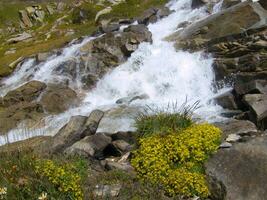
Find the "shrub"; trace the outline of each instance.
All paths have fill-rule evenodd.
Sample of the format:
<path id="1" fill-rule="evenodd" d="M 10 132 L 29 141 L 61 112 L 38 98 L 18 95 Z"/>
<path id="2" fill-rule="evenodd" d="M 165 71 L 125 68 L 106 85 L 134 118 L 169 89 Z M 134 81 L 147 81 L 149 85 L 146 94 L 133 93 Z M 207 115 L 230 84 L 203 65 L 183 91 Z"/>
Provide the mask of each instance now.
<path id="1" fill-rule="evenodd" d="M 206 183 L 202 165 L 209 155 L 217 150 L 220 139 L 221 131 L 212 125 L 206 124 L 201 124 L 197 125 L 194 125 L 180 132 L 171 132 L 165 135 L 158 135 L 158 134 L 147 137 L 141 138 L 139 142 L 140 146 L 134 153 L 133 159 L 131 161 L 137 172 L 139 177 L 143 180 L 148 180 L 154 184 L 160 183 L 169 195 L 173 195 L 182 194 L 188 196 L 197 195 L 203 197 L 207 197 L 209 193 Z"/>

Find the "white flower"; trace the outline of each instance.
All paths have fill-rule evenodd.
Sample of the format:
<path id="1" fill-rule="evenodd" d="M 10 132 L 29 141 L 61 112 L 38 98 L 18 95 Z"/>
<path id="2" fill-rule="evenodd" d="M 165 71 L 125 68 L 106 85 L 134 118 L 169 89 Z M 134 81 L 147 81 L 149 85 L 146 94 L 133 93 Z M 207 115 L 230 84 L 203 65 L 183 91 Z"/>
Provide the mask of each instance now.
<path id="1" fill-rule="evenodd" d="M 1 188 L 0 189 L 0 195 L 2 196 L 7 194 L 7 188 L 5 187 Z"/>
<path id="2" fill-rule="evenodd" d="M 43 192 L 39 198 L 38 196 L 38 200 L 47 200 L 47 193 L 45 193 Z"/>

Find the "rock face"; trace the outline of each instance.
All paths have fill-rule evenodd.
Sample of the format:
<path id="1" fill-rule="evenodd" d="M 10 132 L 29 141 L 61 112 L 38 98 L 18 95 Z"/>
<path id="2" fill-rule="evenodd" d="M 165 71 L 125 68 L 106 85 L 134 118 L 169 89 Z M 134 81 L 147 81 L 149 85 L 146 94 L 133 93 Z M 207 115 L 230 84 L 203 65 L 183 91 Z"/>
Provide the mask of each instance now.
<path id="1" fill-rule="evenodd" d="M 223 38 L 234 34 L 238 34 L 243 33 L 247 30 L 253 28 L 258 28 L 266 24 L 267 11 L 262 8 L 260 4 L 256 3 L 248 2 L 244 2 L 232 7 L 231 7 L 216 14 L 211 15 L 203 20 L 195 23 L 182 30 L 175 33 L 167 38 L 167 40 L 172 41 L 176 41 L 176 48 L 196 50 L 202 47 L 206 46 L 220 38 Z"/>
<path id="2" fill-rule="evenodd" d="M 206 165 L 206 171 L 208 178 L 209 187 L 213 197 L 213 199 L 224 200 L 262 200 L 266 199 L 267 185 L 267 167 L 267 136 L 262 137 L 258 137 L 249 141 L 245 143 L 240 143 L 235 145 L 228 149 L 224 149 L 220 150 L 210 159 Z"/>
<path id="3" fill-rule="evenodd" d="M 94 87 L 96 80 L 100 79 L 105 74 L 111 69 L 121 64 L 126 61 L 129 56 L 137 49 L 138 45 L 142 42 L 152 42 L 152 36 L 147 27 L 143 25 L 131 25 L 122 32 L 114 32 L 108 33 L 96 39 L 89 42 L 82 47 L 81 48 L 81 60 L 82 62 L 80 67 L 84 75 L 82 79 L 85 88 L 90 88 Z"/>

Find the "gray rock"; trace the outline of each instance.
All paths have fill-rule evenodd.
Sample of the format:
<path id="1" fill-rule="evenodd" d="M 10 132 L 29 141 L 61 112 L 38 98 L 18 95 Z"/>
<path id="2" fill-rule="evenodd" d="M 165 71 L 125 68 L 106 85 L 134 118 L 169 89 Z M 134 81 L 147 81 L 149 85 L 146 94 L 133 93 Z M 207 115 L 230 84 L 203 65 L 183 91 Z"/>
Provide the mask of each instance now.
<path id="1" fill-rule="evenodd" d="M 231 91 L 227 92 L 215 98 L 215 102 L 221 106 L 226 109 L 234 110 L 238 108 L 235 102 L 234 96 L 233 95 Z"/>
<path id="2" fill-rule="evenodd" d="M 246 94 L 243 99 L 244 101 L 248 106 L 250 110 L 250 117 L 251 121 L 255 122 L 259 128 L 263 129 L 264 131 L 267 127 L 267 94 Z"/>
<path id="3" fill-rule="evenodd" d="M 8 43 L 16 43 L 27 40 L 28 39 L 32 38 L 32 35 L 26 32 L 21 33 L 23 34 L 19 34 L 14 37 L 7 40 Z"/>
<path id="4" fill-rule="evenodd" d="M 139 24 L 143 24 L 148 25 L 150 23 L 155 23 L 157 20 L 157 15 L 158 9 L 154 8 L 149 8 L 151 9 L 146 10 L 141 17 L 139 17 L 137 21 L 138 21 Z"/>
<path id="5" fill-rule="evenodd" d="M 240 141 L 241 137 L 240 135 L 235 134 L 231 134 L 227 136 L 226 141 L 227 142 L 231 142 L 229 143 L 233 142 L 237 142 Z"/>
<path id="6" fill-rule="evenodd" d="M 267 80 L 254 80 L 247 83 L 241 83 L 239 82 L 235 84 L 234 89 L 237 95 L 242 96 L 246 94 L 267 94 Z"/>
<path id="7" fill-rule="evenodd" d="M 103 117 L 104 116 L 104 112 L 100 110 L 93 110 L 90 114 L 85 123 L 85 131 L 82 133 L 87 136 L 95 134 L 98 127 L 99 123 Z"/>
<path id="8" fill-rule="evenodd" d="M 66 125 L 62 127 L 54 137 L 51 143 L 50 145 L 49 143 L 49 147 L 53 153 L 60 153 L 64 151 L 67 148 L 71 146 L 76 142 L 82 139 L 83 137 L 84 124 L 85 124 L 87 117 L 83 116 L 73 116 Z"/>
<path id="9" fill-rule="evenodd" d="M 119 151 L 124 152 L 130 151 L 132 148 L 132 146 L 128 143 L 123 140 L 115 140 L 117 141 L 113 141 L 112 143 Z"/>
<path id="10" fill-rule="evenodd" d="M 143 108 L 138 107 L 134 107 L 120 106 L 121 107 L 113 108 L 107 111 L 102 119 L 99 124 L 97 131 L 97 133 L 106 133 L 110 135 L 115 134 L 119 132 L 134 132 L 136 131 L 135 124 L 135 119 L 138 115 L 142 109 Z"/>
<path id="11" fill-rule="evenodd" d="M 110 24 L 103 25 L 100 27 L 100 31 L 104 33 L 108 33 L 112 32 L 117 31 L 119 30 L 121 25 L 117 23 L 108 23 Z"/>
<path id="12" fill-rule="evenodd" d="M 38 53 L 36 56 L 36 61 L 40 63 L 41 62 L 42 62 L 46 61 L 49 57 L 50 55 L 51 57 L 51 53 L 47 52 L 43 53 Z"/>
<path id="13" fill-rule="evenodd" d="M 160 19 L 168 16 L 174 11 L 172 11 L 167 7 L 162 7 L 164 8 L 160 8 L 157 12 L 157 17 Z"/>
<path id="14" fill-rule="evenodd" d="M 72 145 L 72 146 L 65 150 L 65 154 L 66 153 L 70 155 L 76 155 L 74 154 L 80 155 L 86 157 L 93 157 L 99 159 L 101 159 L 105 157 L 105 153 L 104 150 L 111 144 L 112 140 L 112 139 L 104 134 L 99 133 L 91 136 L 88 136 Z"/>
<path id="15" fill-rule="evenodd" d="M 241 0 L 223 0 L 222 7 L 222 9 L 226 9 L 235 5 L 243 1 Z"/>
<path id="16" fill-rule="evenodd" d="M 117 197 L 119 194 L 122 187 L 120 184 L 115 184 L 113 185 L 96 185 L 96 187 L 94 191 L 93 192 L 94 198 L 108 198 Z"/>
<path id="17" fill-rule="evenodd" d="M 24 10 L 20 10 L 19 12 L 20 18 L 23 24 L 23 26 L 28 27 L 32 27 L 33 25 L 26 11 Z"/>
<path id="18" fill-rule="evenodd" d="M 254 123 L 253 123 L 249 121 L 241 120 L 229 119 L 227 120 L 222 122 L 218 122 L 214 124 L 221 129 L 223 133 L 223 139 L 226 139 L 229 135 L 234 134 L 243 136 L 244 135 L 252 135 L 257 133 L 258 131 Z"/>
<path id="19" fill-rule="evenodd" d="M 76 92 L 69 88 L 63 85 L 61 85 L 49 84 L 45 92 L 43 94 L 40 101 L 44 108 L 48 113 L 54 113 L 52 114 L 59 113 L 66 111 L 70 106 L 74 106 L 77 102 L 77 96 Z"/>
<path id="20" fill-rule="evenodd" d="M 3 97 L 2 102 L 2 106 L 10 106 L 20 102 L 30 102 L 37 99 L 36 98 L 45 90 L 46 86 L 47 88 L 46 84 L 39 81 L 31 81 L 27 83 L 14 90 L 10 91 Z"/>
<path id="21" fill-rule="evenodd" d="M 232 144 L 228 142 L 224 142 L 218 147 L 223 148 L 228 148 L 232 147 Z"/>
<path id="22" fill-rule="evenodd" d="M 146 94 L 140 94 L 142 95 L 131 96 L 122 98 L 117 100 L 116 103 L 117 104 L 124 104 L 128 105 L 134 101 L 139 100 L 147 99 L 150 97 Z"/>
<path id="23" fill-rule="evenodd" d="M 253 3 L 247 1 L 212 15 L 211 15 L 204 19 L 196 22 L 190 25 L 186 28 L 173 34 L 166 39 L 169 41 L 176 41 L 175 47 L 178 49 L 189 49 L 193 51 L 197 50 L 204 46 L 211 44 L 212 42 L 231 35 L 245 33 L 248 29 L 255 28 L 259 28 L 266 24 L 267 11 L 262 8 L 258 3 Z"/>
<path id="24" fill-rule="evenodd" d="M 228 149 L 223 149 L 219 150 L 216 154 L 209 159 L 205 166 L 207 175 L 209 188 L 212 195 L 212 199 L 224 200 L 265 200 L 267 193 L 267 147 L 267 137 L 266 136 L 262 137 L 257 137 L 245 143 L 239 143 L 234 145 Z"/>

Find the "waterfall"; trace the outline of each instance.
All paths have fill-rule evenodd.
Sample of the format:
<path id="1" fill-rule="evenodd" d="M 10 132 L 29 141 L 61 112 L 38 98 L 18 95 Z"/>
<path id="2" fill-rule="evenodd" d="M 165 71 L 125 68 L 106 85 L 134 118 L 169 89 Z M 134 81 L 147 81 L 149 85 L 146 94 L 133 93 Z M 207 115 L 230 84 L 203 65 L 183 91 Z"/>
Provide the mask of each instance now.
<path id="1" fill-rule="evenodd" d="M 85 94 L 83 100 L 80 105 L 58 115 L 52 115 L 44 119 L 45 126 L 38 128 L 26 130 L 23 124 L 12 130 L 5 136 L 0 136 L 0 145 L 9 142 L 13 142 L 26 139 L 38 135 L 53 135 L 69 120 L 71 116 L 80 115 L 87 115 L 94 109 L 99 108 L 104 110 L 113 107 L 117 99 L 134 94 L 146 94 L 150 98 L 143 100 L 139 100 L 133 103 L 139 105 L 154 105 L 159 107 L 163 107 L 172 102 L 176 102 L 179 105 L 183 104 L 185 99 L 189 99 L 192 104 L 196 101 L 200 101 L 201 108 L 195 112 L 205 120 L 211 121 L 216 119 L 221 111 L 221 107 L 214 105 L 211 100 L 216 95 L 213 89 L 214 74 L 212 67 L 213 58 L 201 52 L 193 53 L 182 51 L 176 51 L 172 43 L 165 41 L 164 38 L 174 32 L 178 24 L 187 21 L 193 22 L 203 18 L 207 15 L 204 8 L 192 10 L 190 1 L 186 0 L 174 0 L 167 5 L 175 12 L 154 24 L 148 26 L 153 36 L 153 43 L 142 43 L 136 51 L 131 56 L 126 63 L 119 66 L 107 74 L 99 81 L 94 89 L 86 92 L 77 86 L 77 82 L 71 86 L 79 92 Z M 61 77 L 53 75 L 53 68 L 70 57 L 75 57 L 78 53 L 80 47 L 93 38 L 87 38 L 81 42 L 66 47 L 61 55 L 53 55 L 46 60 L 48 61 L 36 65 L 32 58 L 28 60 L 11 76 L 3 80 L 0 89 L 0 96 L 4 95 L 9 91 L 31 80 L 38 80 L 46 83 L 53 82 Z"/>

